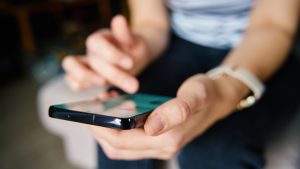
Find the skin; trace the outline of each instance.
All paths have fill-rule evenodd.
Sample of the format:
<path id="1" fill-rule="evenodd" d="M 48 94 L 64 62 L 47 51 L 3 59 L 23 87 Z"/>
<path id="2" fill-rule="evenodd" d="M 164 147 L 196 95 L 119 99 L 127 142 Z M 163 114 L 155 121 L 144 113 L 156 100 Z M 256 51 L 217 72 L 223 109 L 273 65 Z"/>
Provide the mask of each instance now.
<path id="1" fill-rule="evenodd" d="M 155 109 L 147 120 L 143 129 L 136 129 L 123 131 L 93 126 L 88 126 L 108 157 L 112 159 L 134 160 L 147 158 L 168 159 L 174 156 L 185 145 L 201 134 L 216 122 L 230 115 L 240 100 L 249 93 L 249 89 L 242 82 L 229 76 L 223 76 L 213 81 L 204 74 L 196 74 L 185 81 L 178 90 L 177 97 Z M 131 10 L 131 28 L 123 16 L 117 16 L 113 18 L 110 29 L 102 29 L 89 36 L 86 44 L 88 53 L 83 57 L 66 57 L 63 62 L 63 66 L 67 73 L 66 80 L 72 89 L 77 90 L 109 84 L 119 87 L 129 93 L 137 92 L 139 85 L 136 76 L 157 58 L 167 48 L 170 29 L 169 20 L 165 6 L 161 0 L 129 0 L 129 6 Z M 262 80 L 268 79 L 280 66 L 286 58 L 295 33 L 299 14 L 300 0 L 259 0 L 252 11 L 249 24 L 242 42 L 228 54 L 222 64 L 246 69 Z M 111 97 L 117 94 L 102 93 L 100 97 Z"/>

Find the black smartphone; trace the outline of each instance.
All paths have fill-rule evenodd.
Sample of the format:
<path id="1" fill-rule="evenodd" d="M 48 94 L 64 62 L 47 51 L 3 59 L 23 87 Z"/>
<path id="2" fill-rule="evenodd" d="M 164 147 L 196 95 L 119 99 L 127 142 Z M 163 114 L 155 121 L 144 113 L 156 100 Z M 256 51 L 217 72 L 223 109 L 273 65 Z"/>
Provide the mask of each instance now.
<path id="1" fill-rule="evenodd" d="M 154 95 L 144 94 L 138 93 L 140 94 L 127 94 L 116 97 L 105 101 L 99 100 L 90 100 L 71 103 L 55 105 L 50 106 L 49 111 L 49 116 L 53 118 L 61 119 L 66 120 L 83 123 L 112 128 L 121 129 L 129 129 L 143 127 L 145 121 L 148 115 L 156 108 L 165 102 L 171 99 L 171 97 Z"/>

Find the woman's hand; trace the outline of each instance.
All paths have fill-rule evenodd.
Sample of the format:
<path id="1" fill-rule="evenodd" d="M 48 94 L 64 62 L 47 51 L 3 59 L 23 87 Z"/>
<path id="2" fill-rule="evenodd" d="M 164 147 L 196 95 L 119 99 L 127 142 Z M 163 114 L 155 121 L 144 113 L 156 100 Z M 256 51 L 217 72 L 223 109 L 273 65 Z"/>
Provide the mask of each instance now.
<path id="1" fill-rule="evenodd" d="M 68 56 L 63 61 L 63 67 L 67 73 L 66 80 L 69 85 L 72 89 L 77 90 L 98 86 L 103 86 L 106 84 L 110 84 L 120 88 L 129 93 L 133 93 L 137 91 L 139 86 L 138 82 L 135 76 L 143 70 L 151 61 L 149 54 L 148 48 L 144 40 L 139 36 L 133 34 L 130 29 L 125 18 L 119 15 L 114 17 L 111 23 L 111 29 L 102 29 L 89 36 L 86 42 L 87 52 L 85 56 L 79 57 Z"/>
<path id="2" fill-rule="evenodd" d="M 197 136 L 201 134 L 217 121 L 229 115 L 243 96 L 247 92 L 247 88 L 242 83 L 235 79 L 227 76 L 222 77 L 216 80 L 212 80 L 204 75 L 195 75 L 184 82 L 178 91 L 177 97 L 155 109 L 148 118 L 143 129 L 121 130 L 117 130 L 93 126 L 89 126 L 95 137 L 102 147 L 107 156 L 112 159 L 134 160 L 139 159 L 149 158 L 168 159 L 174 156 L 181 148 L 192 140 Z"/>

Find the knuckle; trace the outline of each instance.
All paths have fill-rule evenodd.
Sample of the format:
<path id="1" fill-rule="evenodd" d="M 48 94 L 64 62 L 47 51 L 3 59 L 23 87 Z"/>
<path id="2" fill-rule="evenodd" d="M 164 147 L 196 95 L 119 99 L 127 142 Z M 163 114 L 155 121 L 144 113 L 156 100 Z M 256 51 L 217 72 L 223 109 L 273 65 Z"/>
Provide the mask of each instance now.
<path id="1" fill-rule="evenodd" d="M 66 70 L 68 70 L 69 67 L 72 66 L 73 61 L 74 63 L 75 58 L 72 56 L 68 56 L 64 57 L 64 58 L 62 62 L 62 67 Z"/>
<path id="2" fill-rule="evenodd" d="M 182 100 L 176 100 L 176 104 L 180 111 L 179 115 L 180 113 L 179 119 L 180 117 L 180 121 L 185 121 L 187 119 L 191 112 L 189 105 L 184 101 Z"/>
<path id="3" fill-rule="evenodd" d="M 103 59 L 107 60 L 108 62 L 115 63 L 113 64 L 119 63 L 119 62 L 122 57 L 121 58 L 121 53 L 118 48 L 116 48 L 111 44 L 103 43 L 105 44 L 101 45 L 101 52 L 102 52 L 101 56 L 103 56 Z"/>
<path id="4" fill-rule="evenodd" d="M 107 50 L 108 55 L 110 58 L 112 60 L 116 62 L 120 62 L 118 61 L 123 58 L 124 55 L 122 49 L 121 50 L 118 46 L 112 45 L 111 44 L 110 50 Z"/>
<path id="5" fill-rule="evenodd" d="M 207 96 L 207 90 L 206 86 L 202 83 L 201 83 L 199 84 L 198 85 L 198 89 L 200 93 L 202 93 L 200 96 L 200 97 L 202 100 L 206 100 Z"/>
<path id="6" fill-rule="evenodd" d="M 86 38 L 85 44 L 87 48 L 89 48 L 94 44 L 92 43 L 97 43 L 96 40 L 97 42 L 96 37 L 97 39 L 97 33 L 94 33 L 90 35 Z"/>
<path id="7" fill-rule="evenodd" d="M 103 49 L 103 54 L 107 56 L 104 58 L 107 58 L 107 60 L 112 61 L 110 62 L 115 61 L 118 59 L 114 59 L 118 57 L 116 56 L 118 56 L 116 52 L 112 50 L 106 50 L 108 49 L 104 50 Z"/>
<path id="8" fill-rule="evenodd" d="M 108 78 L 115 81 L 119 80 L 120 76 L 120 73 L 115 69 L 117 68 L 110 66 L 112 65 L 109 65 L 106 70 L 107 72 L 107 76 L 106 74 L 107 78 Z"/>
<path id="9" fill-rule="evenodd" d="M 90 66 L 95 67 L 99 66 L 100 63 L 101 65 L 101 57 L 97 57 L 92 55 L 93 56 L 88 55 L 86 59 L 87 59 L 87 62 Z"/>
<path id="10" fill-rule="evenodd" d="M 90 77 L 88 73 L 84 71 L 78 71 L 77 74 L 77 78 L 80 82 L 84 82 L 89 80 L 89 76 Z"/>
<path id="11" fill-rule="evenodd" d="M 120 52 L 119 48 L 105 37 L 105 34 L 107 34 L 107 30 L 100 30 L 100 31 L 93 34 L 89 36 L 88 37 L 86 40 L 86 46 L 88 51 L 93 52 L 93 51 L 106 60 L 112 63 L 118 63 L 122 56 L 122 52 Z M 97 52 L 94 51 L 98 51 L 98 52 Z M 101 55 L 100 52 L 101 50 Z"/>
<path id="12" fill-rule="evenodd" d="M 125 81 L 126 79 L 127 81 L 127 79 L 123 73 L 119 70 L 116 68 L 112 68 L 109 73 L 110 73 L 109 78 L 116 83 L 119 84 Z"/>
<path id="13" fill-rule="evenodd" d="M 106 34 L 110 31 L 107 29 L 102 29 L 100 30 L 95 32 L 89 35 L 86 39 L 85 44 L 88 50 L 90 50 L 94 48 L 96 43 L 97 47 L 101 47 L 101 46 L 106 43 L 103 43 L 103 42 L 105 39 L 105 34 Z"/>
<path id="14" fill-rule="evenodd" d="M 199 94 L 197 96 L 197 102 L 199 106 L 203 107 L 204 105 L 204 108 L 206 104 L 207 106 L 208 98 L 207 90 L 205 86 L 205 85 L 201 83 L 201 84 L 198 85 L 198 89 L 196 89 L 200 92 L 198 92 Z"/>

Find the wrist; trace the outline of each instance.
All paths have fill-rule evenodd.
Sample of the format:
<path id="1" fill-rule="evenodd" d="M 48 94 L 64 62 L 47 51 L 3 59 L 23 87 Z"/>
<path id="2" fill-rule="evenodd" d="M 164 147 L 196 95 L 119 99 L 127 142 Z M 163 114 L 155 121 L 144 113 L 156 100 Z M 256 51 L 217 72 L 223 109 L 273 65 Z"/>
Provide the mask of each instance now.
<path id="1" fill-rule="evenodd" d="M 217 88 L 223 99 L 223 101 L 229 102 L 229 105 L 231 105 L 233 110 L 234 109 L 235 109 L 237 104 L 244 98 L 249 94 L 250 90 L 244 83 L 237 79 L 233 77 L 225 75 L 226 76 L 221 76 L 220 78 L 216 79 L 215 80 Z"/>
<path id="2" fill-rule="evenodd" d="M 242 68 L 224 66 L 220 66 L 218 67 L 213 69 L 208 72 L 207 73 L 208 77 L 212 78 L 211 79 L 215 80 L 223 76 L 229 76 L 238 80 L 244 84 L 252 93 L 252 94 L 244 98 L 237 104 L 236 108 L 240 110 L 241 109 L 249 107 L 253 105 L 262 95 L 265 89 L 265 87 L 263 83 L 253 74 L 247 70 Z"/>
<path id="3" fill-rule="evenodd" d="M 147 47 L 148 48 L 149 56 L 153 62 L 158 56 L 159 57 L 167 47 L 169 43 L 169 31 L 166 30 L 158 27 L 157 28 L 152 26 L 151 28 L 147 25 L 139 25 L 137 28 L 136 26 L 134 30 L 133 28 L 133 32 L 143 40 Z"/>

